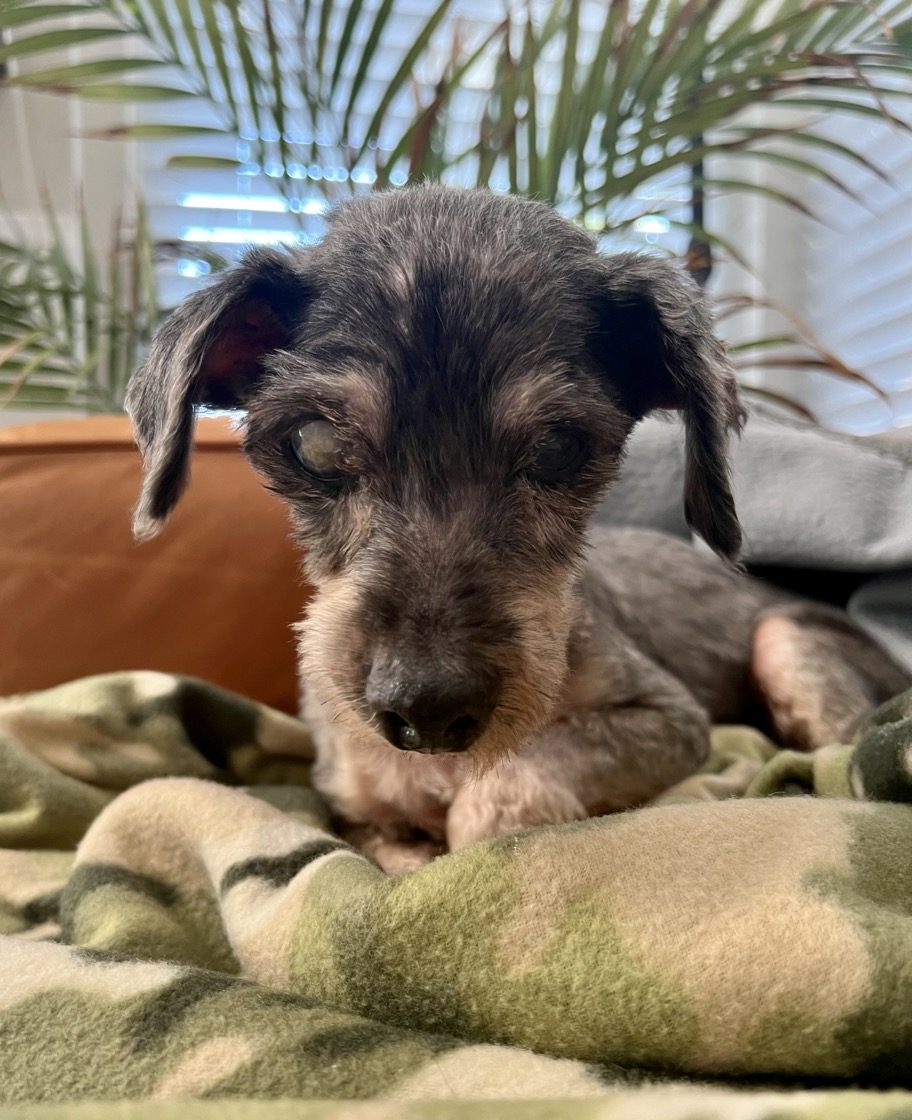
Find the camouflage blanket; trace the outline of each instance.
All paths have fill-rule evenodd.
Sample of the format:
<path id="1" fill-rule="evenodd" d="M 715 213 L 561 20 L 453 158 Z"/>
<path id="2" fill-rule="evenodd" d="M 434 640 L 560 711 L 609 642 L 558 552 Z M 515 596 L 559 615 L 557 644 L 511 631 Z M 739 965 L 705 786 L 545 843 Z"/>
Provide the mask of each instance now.
<path id="1" fill-rule="evenodd" d="M 170 1115 L 230 1120 L 453 1117 L 578 1118 L 894 1118 L 912 1116 L 912 998 L 912 692 L 879 710 L 855 744 L 835 745 L 809 756 L 781 752 L 749 728 L 719 728 L 709 766 L 650 806 L 627 814 L 488 841 L 406 876 L 391 879 L 332 834 L 324 807 L 308 786 L 311 745 L 299 722 L 198 682 L 149 672 L 92 678 L 0 705 L 0 1116 L 110 1119 Z"/>

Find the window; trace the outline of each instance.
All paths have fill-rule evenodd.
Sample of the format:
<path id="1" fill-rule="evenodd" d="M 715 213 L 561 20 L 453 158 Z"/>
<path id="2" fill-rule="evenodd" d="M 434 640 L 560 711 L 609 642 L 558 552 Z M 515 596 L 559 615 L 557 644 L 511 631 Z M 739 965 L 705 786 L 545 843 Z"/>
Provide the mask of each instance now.
<path id="1" fill-rule="evenodd" d="M 827 218 L 827 224 L 808 229 L 805 277 L 807 319 L 817 334 L 848 364 L 864 372 L 890 399 L 892 408 L 862 386 L 815 377 L 806 399 L 827 426 L 860 434 L 879 431 L 892 426 L 912 425 L 912 136 L 888 123 L 835 120 L 828 126 L 835 137 L 851 145 L 889 177 L 889 182 L 862 171 L 839 169 L 860 197 L 856 203 L 823 184 L 815 187 L 813 203 Z"/>

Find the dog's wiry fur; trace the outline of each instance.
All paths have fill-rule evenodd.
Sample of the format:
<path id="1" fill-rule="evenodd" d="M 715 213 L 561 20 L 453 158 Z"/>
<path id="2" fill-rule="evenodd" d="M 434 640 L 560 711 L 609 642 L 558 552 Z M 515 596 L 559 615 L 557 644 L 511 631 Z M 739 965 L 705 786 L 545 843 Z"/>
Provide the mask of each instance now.
<path id="1" fill-rule="evenodd" d="M 203 401 L 247 409 L 246 452 L 272 488 L 286 499 L 315 594 L 299 637 L 305 706 L 319 749 L 318 782 L 381 863 L 410 867 L 444 844 L 454 848 L 514 828 L 577 818 L 640 803 L 694 770 L 706 756 L 709 720 L 739 716 L 753 691 L 769 692 L 771 716 L 809 747 L 846 728 L 874 702 L 906 682 L 896 666 L 842 619 L 812 610 L 815 635 L 767 589 L 682 543 L 631 530 L 586 537 L 591 511 L 620 468 L 625 441 L 636 421 L 653 409 L 680 409 L 687 428 L 686 510 L 690 523 L 723 558 L 736 559 L 741 537 L 727 480 L 726 438 L 741 420 L 734 378 L 699 291 L 672 265 L 648 256 L 599 257 L 590 238 L 543 206 L 484 192 L 428 187 L 360 199 L 337 210 L 322 244 L 302 252 L 257 251 L 172 316 L 131 385 L 129 404 L 148 471 L 135 522 L 140 536 L 155 532 L 180 496 L 187 477 L 194 405 Z M 396 702 L 462 685 L 494 700 L 469 751 L 424 756 L 401 750 L 385 739 L 365 696 L 377 674 Z M 344 447 L 345 486 L 328 491 L 290 453 L 293 434 L 313 417 L 331 421 Z M 573 431 L 586 450 L 571 476 L 546 483 L 531 470 L 538 445 L 554 430 Z M 793 704 L 808 665 L 819 695 L 807 713 Z M 840 703 L 833 708 L 821 650 L 839 664 Z M 755 681 L 750 676 L 755 633 L 762 637 Z"/>

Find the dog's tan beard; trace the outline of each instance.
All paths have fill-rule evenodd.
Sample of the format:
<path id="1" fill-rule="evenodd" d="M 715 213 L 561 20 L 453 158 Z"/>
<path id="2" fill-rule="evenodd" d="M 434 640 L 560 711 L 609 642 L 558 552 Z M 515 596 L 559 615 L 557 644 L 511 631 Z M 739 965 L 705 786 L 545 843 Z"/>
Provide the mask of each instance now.
<path id="1" fill-rule="evenodd" d="M 524 740 L 544 728 L 551 719 L 558 704 L 568 671 L 567 650 L 569 637 L 576 613 L 573 572 L 569 572 L 563 578 L 545 583 L 533 590 L 525 589 L 508 604 L 507 615 L 516 632 L 515 654 L 507 660 L 517 662 L 506 667 L 501 699 L 487 727 L 468 753 L 475 779 L 495 768 L 519 749 Z"/>
<path id="2" fill-rule="evenodd" d="M 575 573 L 571 570 L 558 577 L 523 590 L 507 603 L 506 617 L 517 635 L 504 655 L 502 696 L 485 730 L 463 757 L 466 773 L 478 778 L 515 752 L 526 738 L 545 727 L 554 713 L 567 675 L 567 646 L 577 607 L 574 593 Z M 320 723 L 333 725 L 334 735 L 342 735 L 356 748 L 390 750 L 387 740 L 357 711 L 361 699 L 358 666 L 365 639 L 354 623 L 361 592 L 353 581 L 342 577 L 323 582 L 310 604 L 306 620 L 297 625 L 303 689 L 312 697 L 307 709 L 313 714 L 316 700 L 322 709 Z"/>
<path id="3" fill-rule="evenodd" d="M 294 626 L 298 636 L 298 650 L 302 689 L 306 698 L 316 694 L 324 710 L 324 719 L 360 734 L 381 737 L 355 710 L 360 699 L 356 674 L 357 653 L 363 646 L 363 637 L 354 624 L 359 601 L 359 588 L 349 579 L 341 577 L 324 581 L 317 589 L 308 606 L 306 618 Z"/>

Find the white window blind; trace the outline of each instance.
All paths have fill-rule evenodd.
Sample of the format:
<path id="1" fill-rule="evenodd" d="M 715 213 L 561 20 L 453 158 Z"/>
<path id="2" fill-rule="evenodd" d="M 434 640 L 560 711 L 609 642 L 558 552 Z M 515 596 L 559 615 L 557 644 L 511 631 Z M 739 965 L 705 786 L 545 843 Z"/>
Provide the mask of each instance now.
<path id="1" fill-rule="evenodd" d="M 886 175 L 888 182 L 863 169 L 839 167 L 839 174 L 860 198 L 855 202 L 825 185 L 815 185 L 812 207 L 826 218 L 826 225 L 815 225 L 808 237 L 805 316 L 814 330 L 843 361 L 867 375 L 889 399 L 889 405 L 864 387 L 815 375 L 806 394 L 807 403 L 829 428 L 863 434 L 912 424 L 912 135 L 888 123 L 840 118 L 827 123 L 832 136 L 850 145 Z"/>

